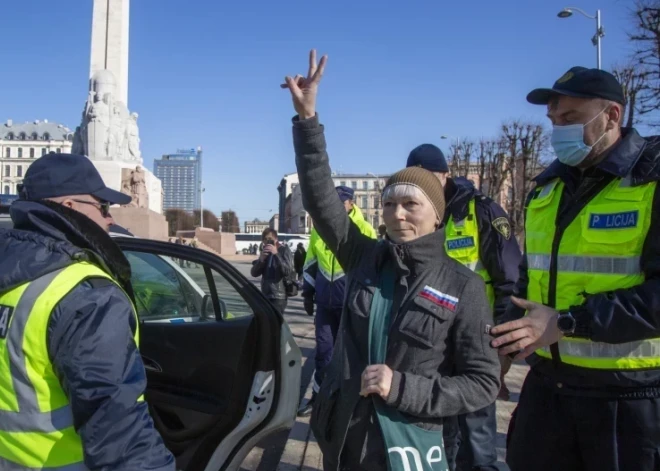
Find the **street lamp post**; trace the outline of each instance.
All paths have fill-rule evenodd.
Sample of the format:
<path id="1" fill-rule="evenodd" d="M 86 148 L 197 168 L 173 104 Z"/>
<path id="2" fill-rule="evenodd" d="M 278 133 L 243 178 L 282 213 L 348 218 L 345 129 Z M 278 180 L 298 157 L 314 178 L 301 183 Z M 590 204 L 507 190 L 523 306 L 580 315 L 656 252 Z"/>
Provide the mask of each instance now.
<path id="1" fill-rule="evenodd" d="M 592 44 L 597 48 L 597 68 L 601 70 L 601 38 L 605 36 L 604 30 L 601 24 L 601 11 L 598 9 L 595 16 L 590 15 L 578 8 L 574 7 L 566 7 L 556 15 L 560 18 L 567 18 L 573 15 L 574 12 L 578 12 L 589 19 L 596 20 L 596 32 L 592 39 Z"/>
<path id="2" fill-rule="evenodd" d="M 203 213 L 203 193 L 205 192 L 205 188 L 201 188 L 200 191 L 200 228 L 204 228 Z"/>

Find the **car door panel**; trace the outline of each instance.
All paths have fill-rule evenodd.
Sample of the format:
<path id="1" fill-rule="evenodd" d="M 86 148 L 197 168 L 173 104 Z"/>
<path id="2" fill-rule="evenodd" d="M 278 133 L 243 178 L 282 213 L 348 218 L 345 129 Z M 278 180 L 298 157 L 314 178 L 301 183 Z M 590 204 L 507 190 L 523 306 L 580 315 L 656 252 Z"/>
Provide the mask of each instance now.
<path id="1" fill-rule="evenodd" d="M 259 383 L 256 378 L 270 375 L 272 386 L 268 388 L 268 405 L 277 403 L 280 378 L 280 341 L 282 318 L 251 283 L 226 262 L 207 252 L 177 245 L 140 239 L 118 238 L 118 242 L 131 261 L 137 288 L 136 297 L 144 302 L 137 310 L 154 316 L 154 322 L 140 318 L 140 350 L 145 359 L 148 384 L 145 397 L 150 406 L 155 425 L 167 445 L 177 458 L 177 467 L 188 471 L 203 470 L 223 439 L 245 425 L 251 407 L 260 408 L 261 419 L 249 423 L 243 442 L 260 430 L 277 411 L 261 409 L 267 404 L 250 391 Z M 210 297 L 216 314 L 221 305 L 230 312 L 227 319 L 201 318 L 196 311 L 204 304 L 200 299 L 182 300 L 202 291 Z M 192 280 L 198 285 L 178 293 L 167 292 L 176 288 L 174 283 L 188 283 Z M 220 462 L 229 461 L 239 448 L 238 443 Z M 184 267 L 183 258 L 191 260 L 201 269 Z M 207 289 L 199 289 L 204 280 L 209 280 Z M 159 309 L 167 311 L 166 315 L 160 315 Z M 177 273 L 168 273 L 172 266 Z M 167 319 L 176 314 L 182 317 Z M 168 280 L 161 282 L 162 274 Z M 158 269 L 149 273 L 152 266 Z"/>

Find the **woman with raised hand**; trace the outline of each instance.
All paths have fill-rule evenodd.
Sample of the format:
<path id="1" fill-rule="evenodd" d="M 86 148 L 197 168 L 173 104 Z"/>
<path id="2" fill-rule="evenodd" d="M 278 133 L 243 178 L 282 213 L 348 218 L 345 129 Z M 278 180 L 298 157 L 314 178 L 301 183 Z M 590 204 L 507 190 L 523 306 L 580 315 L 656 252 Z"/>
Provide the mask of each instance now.
<path id="1" fill-rule="evenodd" d="M 287 77 L 282 87 L 289 89 L 297 116 L 292 120 L 296 162 L 305 210 L 309 212 L 321 237 L 336 256 L 347 275 L 347 294 L 334 354 L 317 397 L 312 417 L 312 429 L 324 455 L 324 470 L 414 470 L 448 470 L 442 439 L 442 418 L 479 410 L 494 401 L 499 389 L 499 363 L 496 351 L 489 346 L 491 314 L 483 279 L 445 255 L 443 219 L 445 204 L 441 183 L 433 174 L 420 168 L 404 169 L 391 176 L 381 196 L 387 236 L 381 242 L 364 236 L 348 217 L 335 189 L 329 164 L 323 128 L 316 113 L 316 95 L 327 61 L 325 55 L 317 65 L 315 50 L 310 52 L 308 76 Z"/>

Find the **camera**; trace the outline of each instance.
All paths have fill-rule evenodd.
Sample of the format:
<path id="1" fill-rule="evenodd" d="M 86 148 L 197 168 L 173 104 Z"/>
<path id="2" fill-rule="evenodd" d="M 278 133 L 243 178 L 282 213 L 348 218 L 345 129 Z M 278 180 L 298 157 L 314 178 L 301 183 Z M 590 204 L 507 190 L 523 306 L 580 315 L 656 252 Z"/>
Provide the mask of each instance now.
<path id="1" fill-rule="evenodd" d="M 275 241 L 271 238 L 267 238 L 269 239 L 266 239 L 265 244 L 268 245 L 275 245 Z"/>

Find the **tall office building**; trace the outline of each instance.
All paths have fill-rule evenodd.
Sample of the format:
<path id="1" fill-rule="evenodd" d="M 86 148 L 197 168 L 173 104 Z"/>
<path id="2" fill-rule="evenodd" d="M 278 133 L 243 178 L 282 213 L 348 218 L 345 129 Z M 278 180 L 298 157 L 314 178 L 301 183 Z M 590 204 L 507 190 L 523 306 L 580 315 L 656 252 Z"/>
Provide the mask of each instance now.
<path id="1" fill-rule="evenodd" d="M 201 209 L 202 150 L 200 146 L 196 149 L 179 149 L 176 153 L 163 155 L 161 159 L 154 161 L 154 175 L 161 180 L 164 194 L 164 210 L 171 209 L 180 209 L 191 211 Z"/>

